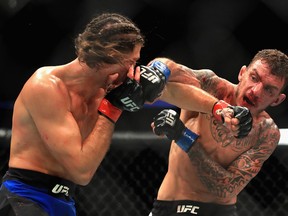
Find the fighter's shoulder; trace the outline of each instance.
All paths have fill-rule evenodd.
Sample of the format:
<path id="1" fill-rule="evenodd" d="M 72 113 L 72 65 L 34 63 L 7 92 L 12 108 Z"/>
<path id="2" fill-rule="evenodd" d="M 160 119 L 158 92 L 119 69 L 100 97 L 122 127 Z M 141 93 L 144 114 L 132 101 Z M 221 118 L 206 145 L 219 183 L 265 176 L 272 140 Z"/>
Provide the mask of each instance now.
<path id="1" fill-rule="evenodd" d="M 215 72 L 209 69 L 200 69 L 202 70 L 198 70 L 194 71 L 194 74 L 196 74 L 197 78 L 200 82 L 202 89 L 203 89 L 208 92 L 213 93 L 213 95 L 217 93 L 216 92 L 221 94 L 223 97 L 230 92 L 233 91 L 234 87 L 234 85 L 229 81 L 223 78 L 218 76 Z M 219 96 L 216 97 L 220 98 Z"/>
<path id="2" fill-rule="evenodd" d="M 30 98 L 36 96 L 34 95 L 41 96 L 47 99 L 51 97 L 55 99 L 57 99 L 55 97 L 63 96 L 68 93 L 67 92 L 66 86 L 60 78 L 54 75 L 53 70 L 55 70 L 55 67 L 42 67 L 38 69 L 37 69 L 32 76 L 28 79 L 23 88 L 22 91 L 23 94 L 29 96 L 30 94 Z"/>
<path id="3" fill-rule="evenodd" d="M 42 67 L 36 70 L 33 75 L 32 75 L 28 81 L 28 84 L 32 86 L 31 87 L 39 88 L 45 90 L 45 88 L 58 88 L 64 85 L 63 81 L 60 78 L 56 76 L 54 72 L 56 69 L 56 67 L 51 67 L 45 66 L 47 67 Z"/>
<path id="4" fill-rule="evenodd" d="M 261 136 L 262 136 L 266 139 L 271 139 L 275 140 L 275 143 L 279 143 L 278 142 L 280 138 L 280 131 L 276 123 L 275 122 L 267 112 L 262 112 L 256 119 L 254 116 L 253 121 L 253 127 L 257 129 L 257 133 Z"/>
<path id="5" fill-rule="evenodd" d="M 195 73 L 207 76 L 207 77 L 211 77 L 216 76 L 216 74 L 213 70 L 204 68 L 205 69 L 192 69 Z"/>

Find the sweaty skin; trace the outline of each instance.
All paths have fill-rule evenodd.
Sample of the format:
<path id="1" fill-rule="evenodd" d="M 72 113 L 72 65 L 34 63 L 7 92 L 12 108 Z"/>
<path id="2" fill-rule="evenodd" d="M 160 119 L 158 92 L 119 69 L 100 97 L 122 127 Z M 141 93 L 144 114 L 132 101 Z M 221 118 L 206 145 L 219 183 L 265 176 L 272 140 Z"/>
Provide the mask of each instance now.
<path id="1" fill-rule="evenodd" d="M 263 164 L 275 150 L 280 138 L 280 133 L 275 123 L 264 109 L 270 106 L 275 106 L 281 103 L 285 98 L 285 94 L 280 94 L 284 81 L 275 76 L 271 75 L 266 63 L 259 60 L 255 62 L 249 67 L 243 66 L 238 75 L 239 83 L 236 85 L 219 77 L 210 70 L 193 70 L 165 58 L 157 58 L 162 62 L 166 63 L 172 72 L 168 83 L 160 99 L 182 108 L 180 118 L 188 129 L 200 135 L 188 153 L 184 152 L 176 143 L 172 142 L 169 157 L 168 171 L 159 189 L 157 200 L 190 200 L 223 204 L 236 204 L 237 196 L 249 182 L 260 170 Z M 253 117 L 253 128 L 247 137 L 239 139 L 235 138 L 233 134 L 237 128 L 237 119 L 231 117 L 225 120 L 225 124 L 216 120 L 211 113 L 213 105 L 217 100 L 224 100 L 232 105 L 245 106 L 250 109 Z"/>
<path id="2" fill-rule="evenodd" d="M 85 185 L 89 183 L 109 148 L 113 131 L 114 131 L 114 124 L 104 117 L 99 115 L 97 110 L 100 102 L 110 88 L 119 85 L 126 76 L 133 78 L 139 81 L 140 71 L 138 67 L 134 73 L 134 67 L 140 56 L 141 45 L 136 45 L 133 51 L 126 57 L 127 61 L 122 64 L 107 65 L 97 69 L 92 69 L 78 61 L 77 59 L 65 65 L 49 67 L 43 67 L 37 70 L 25 84 L 15 103 L 14 108 L 11 144 L 11 152 L 9 164 L 10 167 L 26 169 L 37 171 L 69 180 L 80 185 Z"/>

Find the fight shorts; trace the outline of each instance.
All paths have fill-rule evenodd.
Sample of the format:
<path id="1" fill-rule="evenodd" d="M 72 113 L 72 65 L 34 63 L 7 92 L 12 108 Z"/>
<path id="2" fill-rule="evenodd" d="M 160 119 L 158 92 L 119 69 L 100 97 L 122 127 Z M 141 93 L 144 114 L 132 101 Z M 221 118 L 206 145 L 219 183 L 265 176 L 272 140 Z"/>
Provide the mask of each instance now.
<path id="1" fill-rule="evenodd" d="M 72 197 L 74 196 L 75 188 L 75 184 L 67 180 L 57 177 L 34 171 L 15 168 L 9 168 L 3 178 L 0 190 L 0 215 L 11 216 L 15 215 L 20 216 L 75 216 L 76 212 L 75 203 Z"/>
<path id="2" fill-rule="evenodd" d="M 222 205 L 211 203 L 206 203 L 186 200 L 176 201 L 169 201 L 155 200 L 153 204 L 152 212 L 148 215 L 151 216 L 191 216 L 195 215 L 200 216 L 237 216 L 237 210 L 236 205 Z"/>

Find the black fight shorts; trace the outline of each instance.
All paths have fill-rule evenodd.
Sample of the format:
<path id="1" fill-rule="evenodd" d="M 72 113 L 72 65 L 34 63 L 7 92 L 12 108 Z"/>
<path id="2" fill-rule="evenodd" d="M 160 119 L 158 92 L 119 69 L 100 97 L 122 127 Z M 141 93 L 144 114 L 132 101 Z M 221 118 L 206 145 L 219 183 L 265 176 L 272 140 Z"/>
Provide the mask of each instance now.
<path id="1" fill-rule="evenodd" d="M 76 215 L 75 203 L 72 197 L 74 194 L 75 188 L 75 184 L 69 181 L 56 177 L 33 171 L 13 168 L 9 168 L 3 179 L 0 190 L 0 215 L 7 216 L 72 216 Z"/>
<path id="2" fill-rule="evenodd" d="M 153 208 L 149 216 L 191 216 L 195 215 L 200 216 L 237 216 L 237 210 L 236 205 L 222 205 L 211 203 L 207 203 L 191 201 L 187 200 L 173 201 L 169 201 L 155 200 L 153 204 Z"/>

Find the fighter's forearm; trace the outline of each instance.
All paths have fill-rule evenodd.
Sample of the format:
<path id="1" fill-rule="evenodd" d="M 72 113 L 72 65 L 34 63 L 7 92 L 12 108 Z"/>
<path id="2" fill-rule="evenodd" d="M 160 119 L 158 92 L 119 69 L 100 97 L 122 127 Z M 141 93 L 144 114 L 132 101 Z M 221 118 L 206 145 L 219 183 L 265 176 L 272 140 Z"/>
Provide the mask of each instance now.
<path id="1" fill-rule="evenodd" d="M 170 59 L 166 58 L 157 58 L 153 60 L 160 61 L 167 65 L 171 72 L 171 74 L 165 87 L 162 95 L 159 99 L 179 107 L 179 108 L 206 113 L 212 113 L 213 105 L 219 100 L 213 96 L 202 89 L 200 78 L 205 76 L 207 79 L 211 76 L 215 74 L 209 70 L 194 70 L 183 65 L 177 63 Z"/>
<path id="2" fill-rule="evenodd" d="M 169 82 L 166 86 L 160 99 L 164 101 L 174 105 L 180 108 L 189 110 L 194 111 L 206 113 L 212 113 L 212 109 L 214 105 L 218 100 L 218 99 L 208 93 L 197 87 L 196 86 L 179 83 Z"/>
<path id="3" fill-rule="evenodd" d="M 91 180 L 96 171 L 100 165 L 108 150 L 110 146 L 113 132 L 114 132 L 115 124 L 105 117 L 100 115 L 96 122 L 94 127 L 90 133 L 82 143 L 81 146 L 81 150 L 79 149 L 71 150 L 71 155 L 73 151 L 72 160 L 67 161 L 67 170 L 70 170 L 71 179 L 76 183 L 80 185 L 84 185 L 88 184 Z"/>
<path id="4" fill-rule="evenodd" d="M 227 170 L 220 165 L 207 155 L 201 146 L 201 143 L 195 142 L 192 147 L 188 153 L 188 155 L 191 161 L 197 168 L 198 172 L 198 176 L 200 177 L 201 181 L 207 188 L 210 192 L 214 194 L 220 198 L 227 198 L 236 196 L 246 185 L 248 183 L 243 176 L 236 176 L 236 174 Z"/>

